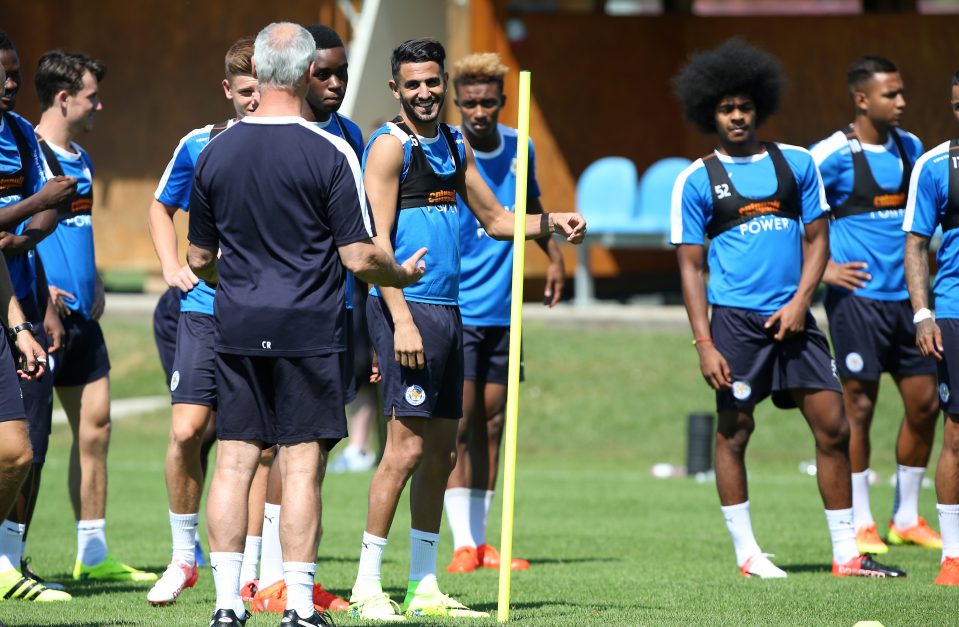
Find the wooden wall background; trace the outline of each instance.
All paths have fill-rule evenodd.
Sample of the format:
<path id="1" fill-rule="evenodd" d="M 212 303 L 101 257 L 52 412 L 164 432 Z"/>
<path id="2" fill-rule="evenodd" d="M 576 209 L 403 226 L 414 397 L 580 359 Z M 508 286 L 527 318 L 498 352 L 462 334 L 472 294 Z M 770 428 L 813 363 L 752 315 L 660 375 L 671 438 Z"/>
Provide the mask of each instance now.
<path id="1" fill-rule="evenodd" d="M 950 79 L 959 66 L 959 17 L 894 14 L 859 16 L 710 18 L 686 16 L 610 17 L 599 14 L 508 14 L 505 0 L 471 0 L 466 11 L 454 0 L 437 0 L 437 10 L 450 10 L 450 50 L 497 50 L 515 72 L 525 68 L 533 71 L 533 138 L 537 145 L 539 180 L 549 210 L 574 210 L 576 178 L 590 162 L 610 154 L 632 158 L 640 171 L 665 156 L 699 157 L 712 144 L 683 121 L 669 81 L 692 51 L 710 48 L 735 35 L 762 46 L 779 57 L 790 80 L 780 112 L 763 128 L 763 137 L 806 146 L 848 122 L 851 118 L 844 73 L 851 60 L 865 53 L 888 56 L 898 64 L 906 82 L 908 106 L 904 126 L 915 133 L 930 147 L 958 133 L 948 102 Z M 249 0 L 226 2 L 191 0 L 32 0 L 6 3 L 0 15 L 0 29 L 8 33 L 19 49 L 25 80 L 18 101 L 18 111 L 34 122 L 39 114 L 32 83 L 35 60 L 45 50 L 56 47 L 82 51 L 105 60 L 110 69 L 102 88 L 105 106 L 94 133 L 81 142 L 93 155 L 97 168 L 95 224 L 100 267 L 157 269 L 144 215 L 157 180 L 178 139 L 189 129 L 228 117 L 231 111 L 219 88 L 223 52 L 239 36 L 281 19 L 332 24 L 348 40 L 350 27 L 332 0 L 287 0 L 275 6 Z M 671 254 L 613 253 L 597 250 L 592 260 L 597 273 L 609 276 L 647 271 L 662 273 L 672 269 Z M 523 41 L 510 44 L 503 33 L 510 18 L 520 18 L 527 34 Z M 542 255 L 530 250 L 528 276 L 542 276 Z M 502 121 L 515 125 L 515 97 Z M 506 89 L 515 93 L 515 73 Z"/>

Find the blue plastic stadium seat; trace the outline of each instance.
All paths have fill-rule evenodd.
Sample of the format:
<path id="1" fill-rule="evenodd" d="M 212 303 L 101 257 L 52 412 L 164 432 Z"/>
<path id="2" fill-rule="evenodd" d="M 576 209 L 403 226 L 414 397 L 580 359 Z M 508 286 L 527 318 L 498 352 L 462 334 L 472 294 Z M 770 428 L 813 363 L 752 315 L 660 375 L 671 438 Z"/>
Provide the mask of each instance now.
<path id="1" fill-rule="evenodd" d="M 635 232 L 634 213 L 637 174 L 635 165 L 630 159 L 619 157 L 604 157 L 589 165 L 577 181 L 577 209 L 586 219 L 590 231 L 597 233 Z"/>
<path id="2" fill-rule="evenodd" d="M 690 165 L 691 161 L 684 158 L 665 158 L 651 165 L 643 175 L 639 182 L 636 196 L 635 217 L 634 225 L 636 230 L 643 233 L 668 233 L 670 225 L 670 217 L 671 199 L 674 183 L 681 172 Z"/>

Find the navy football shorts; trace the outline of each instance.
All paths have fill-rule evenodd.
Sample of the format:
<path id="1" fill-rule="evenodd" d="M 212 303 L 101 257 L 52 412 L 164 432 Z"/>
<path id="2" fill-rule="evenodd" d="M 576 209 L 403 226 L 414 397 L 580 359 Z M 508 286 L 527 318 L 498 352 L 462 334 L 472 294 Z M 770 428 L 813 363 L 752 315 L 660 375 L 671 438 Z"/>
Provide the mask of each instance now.
<path id="1" fill-rule="evenodd" d="M 711 329 L 714 345 L 727 361 L 731 370 L 732 389 L 716 391 L 717 411 L 737 410 L 754 406 L 771 394 L 775 406 L 782 408 L 796 408 L 790 391 L 800 389 L 831 390 L 841 394 L 841 388 L 826 337 L 818 327 L 811 313 L 807 312 L 804 332 L 788 337 L 781 342 L 773 339 L 777 327 L 766 329 L 763 326 L 769 316 L 742 309 L 713 306 Z"/>
<path id="2" fill-rule="evenodd" d="M 851 379 L 865 381 L 878 381 L 884 371 L 897 376 L 936 375 L 935 360 L 924 358 L 916 345 L 915 326 L 912 321 L 913 313 L 909 300 L 887 301 L 865 298 L 852 293 L 829 288 L 826 293 L 825 305 L 829 323 L 829 331 L 836 357 L 837 369 L 842 379 Z"/>
<path id="3" fill-rule="evenodd" d="M 394 356 L 394 327 L 386 305 L 381 298 L 371 295 L 367 302 L 367 315 L 371 339 L 379 359 L 379 366 L 383 381 L 383 410 L 385 416 L 461 418 L 464 374 L 463 347 L 463 329 L 458 307 L 408 301 L 408 305 L 423 342 L 426 364 L 424 369 L 403 368 Z"/>

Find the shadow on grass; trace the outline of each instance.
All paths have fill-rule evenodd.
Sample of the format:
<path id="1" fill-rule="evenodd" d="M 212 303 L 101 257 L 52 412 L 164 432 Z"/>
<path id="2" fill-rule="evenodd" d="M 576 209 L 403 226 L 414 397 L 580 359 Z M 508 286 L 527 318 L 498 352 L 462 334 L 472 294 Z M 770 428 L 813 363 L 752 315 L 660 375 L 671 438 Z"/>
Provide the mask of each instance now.
<path id="1" fill-rule="evenodd" d="M 531 568 L 535 568 L 537 565 L 558 564 L 604 563 L 619 562 L 623 561 L 621 557 L 607 556 L 595 556 L 597 557 L 573 558 L 542 558 L 530 557 L 526 558 L 531 564 Z M 516 572 L 523 572 L 521 571 L 513 571 Z"/>
<path id="2" fill-rule="evenodd" d="M 112 620 L 106 623 L 102 622 L 76 622 L 72 619 L 64 619 L 68 622 L 45 622 L 43 627 L 119 627 L 136 625 L 137 621 L 117 620 Z M 25 627 L 35 625 L 37 623 L 28 623 L 6 622 L 7 627 Z"/>
<path id="3" fill-rule="evenodd" d="M 122 581 L 118 582 L 81 580 L 77 581 L 64 579 L 63 584 L 67 592 L 76 597 L 90 597 L 105 594 L 111 594 L 127 592 L 142 592 L 145 596 L 152 585 L 152 582 L 126 582 Z"/>

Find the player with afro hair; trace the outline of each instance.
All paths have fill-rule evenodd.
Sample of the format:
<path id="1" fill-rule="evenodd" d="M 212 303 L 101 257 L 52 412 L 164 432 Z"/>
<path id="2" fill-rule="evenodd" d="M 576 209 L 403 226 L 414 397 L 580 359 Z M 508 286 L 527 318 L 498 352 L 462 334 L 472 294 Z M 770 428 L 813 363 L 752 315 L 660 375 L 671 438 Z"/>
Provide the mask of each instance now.
<path id="1" fill-rule="evenodd" d="M 755 128 L 776 110 L 784 80 L 776 58 L 739 40 L 730 40 L 715 50 L 695 56 L 674 81 L 687 118 L 704 132 L 716 134 L 718 147 L 680 173 L 672 195 L 670 242 L 676 245 L 684 299 L 704 380 L 715 390 L 718 419 L 715 471 L 722 511 L 742 576 L 783 579 L 788 574 L 771 562 L 754 538 L 750 516 L 745 453 L 755 422 L 753 416 L 756 405 L 768 397 L 780 408 L 798 407 L 809 425 L 816 444 L 817 477 L 832 543 L 832 571 L 835 576 L 900 577 L 906 573 L 878 563 L 857 549 L 852 513 L 848 423 L 843 415 L 842 392 L 826 338 L 808 309 L 829 257 L 827 210 L 822 181 L 811 154 L 802 147 L 758 141 Z M 707 260 L 706 238 L 711 239 Z"/>
<path id="2" fill-rule="evenodd" d="M 683 105 L 684 117 L 705 133 L 716 133 L 715 108 L 721 98 L 728 95 L 749 95 L 756 107 L 756 127 L 760 125 L 778 109 L 785 80 L 778 60 L 768 53 L 734 37 L 713 50 L 695 55 L 674 79 L 675 93 Z"/>

